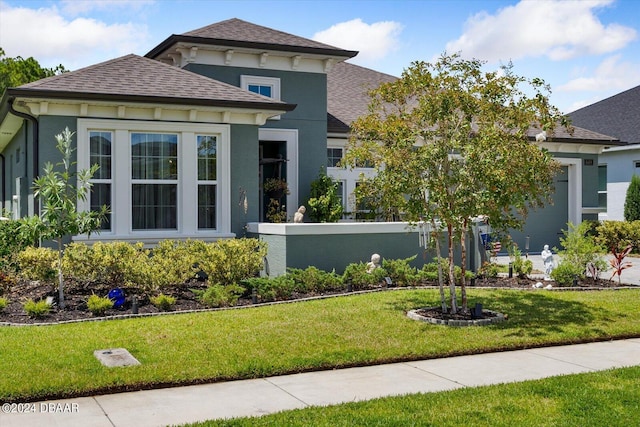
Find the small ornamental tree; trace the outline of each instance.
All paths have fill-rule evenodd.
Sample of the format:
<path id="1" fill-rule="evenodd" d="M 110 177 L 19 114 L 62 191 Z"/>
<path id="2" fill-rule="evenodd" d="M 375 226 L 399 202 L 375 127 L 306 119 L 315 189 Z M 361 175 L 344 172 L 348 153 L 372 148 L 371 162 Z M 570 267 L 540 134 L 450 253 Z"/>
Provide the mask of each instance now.
<path id="1" fill-rule="evenodd" d="M 342 218 L 343 208 L 341 201 L 337 193 L 338 187 L 338 183 L 328 176 L 323 169 L 319 172 L 319 177 L 311 183 L 310 197 L 307 204 L 308 213 L 311 220 L 317 222 L 336 222 Z"/>
<path id="2" fill-rule="evenodd" d="M 52 163 L 45 164 L 43 174 L 34 180 L 34 195 L 40 198 L 42 206 L 41 214 L 39 218 L 29 222 L 29 226 L 37 230 L 40 239 L 57 241 L 58 263 L 57 268 L 59 292 L 59 307 L 64 309 L 64 279 L 62 270 L 63 240 L 65 236 L 81 234 L 89 234 L 100 229 L 101 222 L 106 216 L 108 212 L 107 206 L 103 206 L 99 211 L 91 211 L 77 212 L 77 201 L 86 201 L 91 185 L 89 181 L 98 168 L 95 164 L 88 170 L 73 172 L 71 167 L 75 164 L 72 160 L 72 141 L 73 133 L 66 127 L 61 134 L 56 135 L 57 147 L 62 155 L 62 162 L 57 165 L 57 170 Z"/>
<path id="3" fill-rule="evenodd" d="M 635 174 L 632 177 L 630 184 L 627 190 L 625 202 L 624 207 L 624 217 L 626 221 L 633 221 L 640 220 L 640 177 Z"/>
<path id="4" fill-rule="evenodd" d="M 472 219 L 482 215 L 488 217 L 494 231 L 505 231 L 511 228 L 521 228 L 529 209 L 543 206 L 553 192 L 553 179 L 559 167 L 547 151 L 540 148 L 532 137 L 543 130 L 550 133 L 555 125 L 566 121 L 557 109 L 548 103 L 549 87 L 540 79 L 528 79 L 513 74 L 511 64 L 496 71 L 484 71 L 482 61 L 466 60 L 455 54 L 450 56 L 444 55 L 435 63 L 414 62 L 397 81 L 383 84 L 372 92 L 369 113 L 352 123 L 352 135 L 345 159 L 349 166 L 368 162 L 376 169 L 376 176 L 362 182 L 376 198 L 385 202 L 378 210 L 393 214 L 400 213 L 409 221 L 423 221 L 432 224 L 432 231 L 441 228 L 447 233 L 451 311 L 457 312 L 454 266 L 454 248 L 460 244 L 463 270 L 461 287 L 462 309 L 466 310 L 466 282 L 464 268 L 466 261 L 465 241 Z"/>

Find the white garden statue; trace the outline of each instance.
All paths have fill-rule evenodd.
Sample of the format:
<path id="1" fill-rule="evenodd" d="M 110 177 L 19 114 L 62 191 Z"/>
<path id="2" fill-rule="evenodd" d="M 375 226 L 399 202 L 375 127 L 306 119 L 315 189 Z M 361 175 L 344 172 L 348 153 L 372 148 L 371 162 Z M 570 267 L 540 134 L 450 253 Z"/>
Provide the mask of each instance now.
<path id="1" fill-rule="evenodd" d="M 305 206 L 300 206 L 296 213 L 294 215 L 294 223 L 303 223 L 304 219 L 304 214 L 306 211 L 306 210 Z"/>
<path id="2" fill-rule="evenodd" d="M 375 269 L 380 268 L 380 262 L 381 258 L 379 254 L 374 253 L 371 257 L 371 261 L 367 263 L 367 273 L 372 273 Z"/>
<path id="3" fill-rule="evenodd" d="M 544 245 L 543 251 L 541 253 L 541 257 L 544 263 L 545 269 L 544 280 L 552 280 L 550 275 L 554 267 L 554 259 L 552 251 L 549 249 L 549 245 Z"/>

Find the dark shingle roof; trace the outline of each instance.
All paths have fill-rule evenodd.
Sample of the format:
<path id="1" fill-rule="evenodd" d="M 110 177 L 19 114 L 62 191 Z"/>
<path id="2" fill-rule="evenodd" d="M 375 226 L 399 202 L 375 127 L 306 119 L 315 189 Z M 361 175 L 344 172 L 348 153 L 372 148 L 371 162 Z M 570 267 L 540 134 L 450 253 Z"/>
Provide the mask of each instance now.
<path id="1" fill-rule="evenodd" d="M 336 63 L 327 76 L 328 108 L 328 112 L 336 119 L 349 126 L 358 117 L 367 113 L 370 99 L 368 92 L 383 83 L 397 80 L 397 77 L 386 74 L 356 65 L 344 62 Z"/>
<path id="2" fill-rule="evenodd" d="M 176 104 L 218 106 L 246 108 L 265 108 L 291 111 L 294 106 L 252 93 L 231 85 L 153 60 L 131 54 L 81 69 L 36 81 L 8 90 L 11 96 L 31 96 L 76 99 L 118 100 L 125 101 L 156 102 Z"/>
<path id="3" fill-rule="evenodd" d="M 281 51 L 285 52 L 314 54 L 334 56 L 349 58 L 356 55 L 358 51 L 349 51 L 301 37 L 255 24 L 235 18 L 233 18 L 178 35 L 172 35 L 144 56 L 155 58 L 175 44 L 182 42 L 198 44 L 244 48 Z"/>
<path id="4" fill-rule="evenodd" d="M 568 114 L 574 125 L 582 127 L 610 135 L 612 135 L 624 142 L 629 143 L 640 143 L 640 86 L 633 88 Z"/>

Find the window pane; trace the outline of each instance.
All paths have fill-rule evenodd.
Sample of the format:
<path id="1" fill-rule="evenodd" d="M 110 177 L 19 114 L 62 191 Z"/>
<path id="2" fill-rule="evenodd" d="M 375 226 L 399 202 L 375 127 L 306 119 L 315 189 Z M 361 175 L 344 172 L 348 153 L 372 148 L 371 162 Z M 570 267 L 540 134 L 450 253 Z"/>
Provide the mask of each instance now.
<path id="1" fill-rule="evenodd" d="M 111 206 L 111 184 L 105 183 L 94 183 L 92 186 L 90 196 L 90 211 L 99 211 L 103 205 Z M 100 229 L 103 230 L 111 230 L 111 214 L 107 214 L 106 218 L 102 221 Z"/>
<path id="2" fill-rule="evenodd" d="M 342 156 L 342 149 L 340 148 L 327 148 L 327 158 L 328 160 L 327 167 L 338 167 L 340 160 L 341 162 Z"/>
<path id="3" fill-rule="evenodd" d="M 161 134 L 131 133 L 132 179 L 143 179 L 176 180 L 178 177 L 178 138 L 176 134 Z"/>
<path id="4" fill-rule="evenodd" d="M 272 87 L 267 85 L 266 85 L 249 84 L 247 87 L 250 92 L 253 92 L 264 96 L 271 97 L 272 97 Z"/>
<path id="5" fill-rule="evenodd" d="M 137 230 L 168 229 L 177 229 L 177 185 L 173 184 L 132 184 L 132 214 L 133 222 L 132 229 Z"/>
<path id="6" fill-rule="evenodd" d="M 198 229 L 216 229 L 216 185 L 198 185 Z"/>
<path id="7" fill-rule="evenodd" d="M 111 132 L 98 132 L 94 131 L 89 133 L 90 139 L 90 165 L 98 164 L 99 168 L 92 178 L 94 179 L 111 179 L 111 158 L 112 136 Z"/>
<path id="8" fill-rule="evenodd" d="M 198 180 L 216 180 L 217 178 L 216 170 L 217 166 L 217 138 L 214 136 L 206 136 L 198 135 L 197 138 L 198 162 Z"/>

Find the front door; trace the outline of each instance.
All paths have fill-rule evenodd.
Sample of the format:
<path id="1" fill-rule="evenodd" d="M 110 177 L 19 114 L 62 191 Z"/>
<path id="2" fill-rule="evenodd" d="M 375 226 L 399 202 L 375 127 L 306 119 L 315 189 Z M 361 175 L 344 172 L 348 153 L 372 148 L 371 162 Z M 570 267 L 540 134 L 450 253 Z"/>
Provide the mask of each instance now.
<path id="1" fill-rule="evenodd" d="M 260 141 L 259 146 L 259 191 L 261 203 L 260 204 L 260 222 L 281 222 L 277 219 L 286 219 L 286 203 L 287 187 L 286 182 L 287 178 L 286 173 L 286 141 Z"/>

